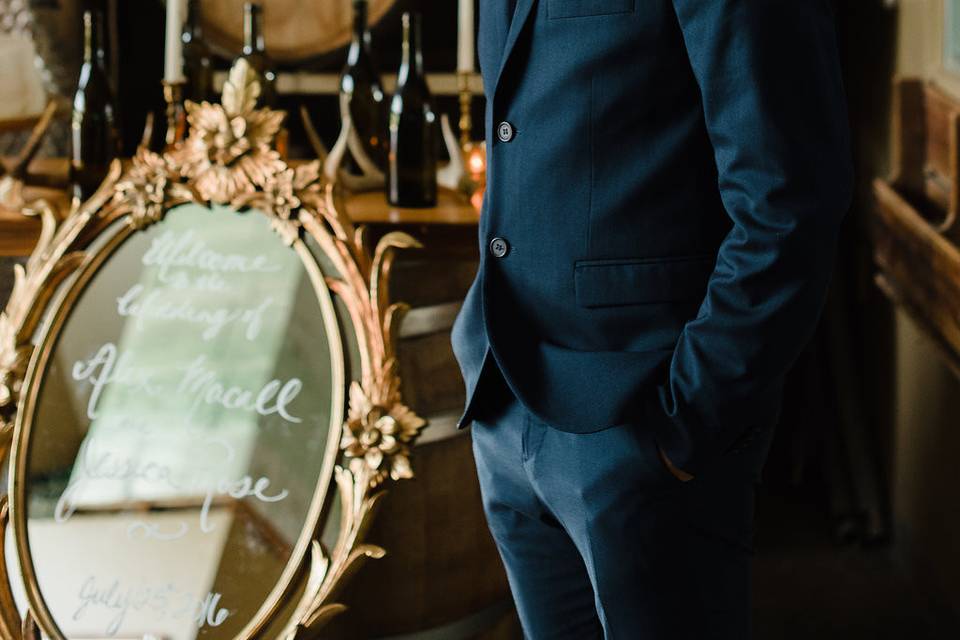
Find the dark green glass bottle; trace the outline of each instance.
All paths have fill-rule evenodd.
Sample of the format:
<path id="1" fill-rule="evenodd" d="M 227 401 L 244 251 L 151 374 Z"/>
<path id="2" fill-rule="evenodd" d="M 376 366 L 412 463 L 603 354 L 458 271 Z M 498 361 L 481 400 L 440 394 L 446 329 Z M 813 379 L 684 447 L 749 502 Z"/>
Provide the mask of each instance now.
<path id="1" fill-rule="evenodd" d="M 103 21 L 101 12 L 88 10 L 83 14 L 84 38 L 84 55 L 77 89 L 74 96 L 71 126 L 71 178 L 74 196 L 86 201 L 97 189 L 108 171 L 110 163 L 119 155 L 119 139 L 116 126 L 116 107 L 106 67 L 103 39 Z"/>
<path id="2" fill-rule="evenodd" d="M 437 153 L 436 142 L 437 118 L 423 68 L 420 14 L 404 13 L 402 18 L 403 30 L 402 61 L 398 76 L 396 92 L 391 103 L 389 127 L 390 139 L 388 182 L 388 200 L 393 206 L 410 207 L 435 207 L 437 200 Z"/>
<path id="3" fill-rule="evenodd" d="M 277 74 L 272 62 L 266 52 L 263 25 L 263 9 L 261 5 L 254 3 L 245 3 L 244 8 L 244 43 L 241 58 L 246 59 L 250 66 L 260 74 L 261 82 L 261 94 L 258 102 L 260 106 L 275 107 L 277 102 L 276 84 Z"/>
<path id="4" fill-rule="evenodd" d="M 201 22 L 200 0 L 188 0 L 188 15 L 182 33 L 184 68 L 186 79 L 186 85 L 184 89 L 184 98 L 196 102 L 214 100 L 212 55 L 208 44 L 205 39 Z"/>
<path id="5" fill-rule="evenodd" d="M 341 113 L 348 112 L 367 154 L 382 171 L 386 171 L 389 146 L 387 131 L 387 103 L 380 79 L 380 74 L 371 49 L 371 36 L 368 26 L 368 0 L 353 0 L 354 20 L 353 34 L 346 61 L 340 77 Z"/>

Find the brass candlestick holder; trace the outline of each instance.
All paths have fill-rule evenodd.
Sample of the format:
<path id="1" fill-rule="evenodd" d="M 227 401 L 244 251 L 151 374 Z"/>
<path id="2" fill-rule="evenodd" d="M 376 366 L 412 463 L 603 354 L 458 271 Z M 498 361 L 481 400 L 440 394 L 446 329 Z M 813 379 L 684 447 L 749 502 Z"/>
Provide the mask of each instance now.
<path id="1" fill-rule="evenodd" d="M 165 143 L 167 147 L 171 147 L 184 138 L 186 130 L 186 115 L 184 103 L 184 88 L 186 83 L 184 80 L 172 81 L 163 80 L 162 84 L 164 97 L 166 104 L 166 111 L 167 127 L 165 135 Z"/>
<path id="2" fill-rule="evenodd" d="M 460 135 L 459 143 L 462 161 L 460 165 L 464 174 L 461 184 L 464 193 L 472 204 L 479 210 L 486 184 L 486 150 L 484 141 L 473 142 L 472 137 L 472 107 L 473 93 L 471 87 L 471 81 L 474 75 L 471 71 L 457 71 L 457 76 L 460 110 L 460 116 L 459 123 Z"/>

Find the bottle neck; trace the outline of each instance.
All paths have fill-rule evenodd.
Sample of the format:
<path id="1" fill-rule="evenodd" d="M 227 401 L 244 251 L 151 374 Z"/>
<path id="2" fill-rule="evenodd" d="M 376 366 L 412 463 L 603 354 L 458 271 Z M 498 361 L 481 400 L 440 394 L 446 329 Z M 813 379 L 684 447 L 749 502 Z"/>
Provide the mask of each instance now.
<path id="1" fill-rule="evenodd" d="M 353 32 L 353 43 L 359 45 L 366 44 L 369 38 L 368 25 L 367 27 L 368 15 L 368 5 L 366 0 L 356 0 L 353 4 L 354 15 Z"/>
<path id="2" fill-rule="evenodd" d="M 188 12 L 187 19 L 184 25 L 183 36 L 182 40 L 186 43 L 201 41 L 203 38 L 203 31 L 201 22 L 200 5 L 199 0 L 190 0 L 188 4 Z"/>
<path id="3" fill-rule="evenodd" d="M 104 64 L 105 56 L 102 33 L 102 15 L 97 11 L 89 10 L 84 13 L 83 19 L 84 27 L 84 48 L 83 57 L 84 63 L 97 64 L 101 66 Z"/>
<path id="4" fill-rule="evenodd" d="M 403 33 L 402 58 L 401 67 L 406 70 L 406 74 L 408 77 L 411 73 L 418 76 L 423 76 L 423 61 L 421 45 L 421 37 L 420 18 L 419 14 L 404 14 L 403 19 Z"/>
<path id="5" fill-rule="evenodd" d="M 245 7 L 244 32 L 244 45 L 243 54 L 249 55 L 255 52 L 262 53 L 265 51 L 265 45 L 262 28 L 262 18 L 263 12 L 260 5 L 249 3 Z"/>

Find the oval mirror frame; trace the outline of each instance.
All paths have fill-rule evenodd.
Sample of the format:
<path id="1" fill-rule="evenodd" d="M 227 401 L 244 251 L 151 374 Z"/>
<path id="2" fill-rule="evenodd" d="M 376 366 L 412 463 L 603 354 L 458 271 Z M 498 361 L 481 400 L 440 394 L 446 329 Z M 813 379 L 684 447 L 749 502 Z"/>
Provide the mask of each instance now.
<path id="1" fill-rule="evenodd" d="M 43 398 L 42 385 L 65 329 L 83 296 L 114 255 L 141 230 L 120 222 L 99 236 L 97 249 L 88 251 L 81 265 L 52 302 L 50 316 L 41 330 L 20 394 L 19 420 L 15 432 L 11 461 L 13 477 L 11 507 L 19 564 L 32 611 L 43 628 L 58 629 L 58 634 L 47 633 L 50 638 L 67 636 L 57 623 L 44 594 L 40 577 L 34 559 L 34 548 L 28 536 L 31 446 L 43 433 L 39 419 Z M 339 447 L 343 414 L 343 402 L 332 401 L 321 467 L 304 518 L 304 522 L 278 580 L 257 610 L 245 612 L 249 620 L 237 637 L 247 638 L 260 631 L 281 602 L 292 591 L 297 572 L 321 523 L 321 515 L 333 475 L 333 468 Z M 302 240 L 294 238 L 288 248 L 296 253 L 315 293 L 329 347 L 329 363 L 332 382 L 332 398 L 345 398 L 343 345 L 333 303 L 318 264 Z M 261 216 L 260 212 L 239 213 L 227 208 L 221 211 L 179 212 L 185 215 L 207 215 L 210 222 L 226 216 L 250 215 Z M 173 212 L 186 205 L 179 205 L 166 211 Z"/>
<path id="2" fill-rule="evenodd" d="M 11 526 L 29 606 L 21 617 L 14 600 L 8 560 L 0 544 L 0 638 L 63 638 L 45 603 L 37 581 L 27 540 L 26 471 L 32 418 L 45 362 L 74 304 L 108 258 L 128 237 L 164 219 L 166 212 L 186 203 L 226 206 L 238 212 L 254 209 L 269 218 L 271 227 L 288 247 L 298 253 L 316 291 L 330 345 L 336 391 L 344 399 L 332 416 L 323 469 L 298 542 L 290 560 L 259 610 L 236 638 L 260 637 L 267 628 L 274 637 L 292 640 L 321 627 L 344 608 L 334 600 L 347 579 L 366 559 L 382 557 L 386 550 L 364 542 L 365 533 L 390 481 L 411 478 L 410 448 L 427 423 L 401 402 L 394 347 L 397 331 L 407 306 L 389 300 L 389 274 L 396 250 L 421 246 L 414 238 L 400 231 L 388 232 L 371 248 L 363 227 L 355 228 L 344 212 L 341 189 L 322 172 L 320 161 L 288 165 L 274 148 L 285 113 L 256 107 L 260 89 L 256 74 L 243 59 L 231 69 L 220 103 L 187 104 L 189 136 L 162 155 L 142 148 L 127 167 L 116 160 L 100 189 L 86 203 L 75 202 L 64 217 L 45 201 L 32 202 L 24 212 L 42 218 L 41 238 L 24 268 L 17 267 L 13 292 L 0 319 L 0 458 L 11 452 L 8 496 L 0 497 L 0 535 Z M 334 497 L 329 493 L 331 475 L 336 482 L 340 503 L 337 541 L 328 550 L 319 540 L 325 528 L 324 516 Z M 350 331 L 351 344 L 359 353 L 359 366 L 347 390 L 344 372 L 347 344 L 341 332 Z M 346 313 L 338 316 L 329 293 L 338 299 Z M 306 245 L 307 235 L 321 255 Z"/>

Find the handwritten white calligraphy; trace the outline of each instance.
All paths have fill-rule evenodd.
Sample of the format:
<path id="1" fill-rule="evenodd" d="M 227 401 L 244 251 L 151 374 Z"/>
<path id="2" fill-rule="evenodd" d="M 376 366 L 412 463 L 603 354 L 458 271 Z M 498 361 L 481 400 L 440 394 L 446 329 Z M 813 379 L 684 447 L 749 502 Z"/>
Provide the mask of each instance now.
<path id="1" fill-rule="evenodd" d="M 152 396 L 160 393 L 159 387 L 151 382 L 151 374 L 149 370 L 131 364 L 132 356 L 128 353 L 119 354 L 116 346 L 112 343 L 104 343 L 90 360 L 75 362 L 72 371 L 72 378 L 78 382 L 88 380 L 93 386 L 88 402 L 87 417 L 92 420 L 97 417 L 96 407 L 105 388 L 112 384 L 121 385 Z"/>
<path id="2" fill-rule="evenodd" d="M 219 406 L 227 410 L 253 413 L 263 416 L 276 414 L 291 423 L 301 423 L 302 419 L 290 413 L 289 407 L 304 386 L 298 377 L 283 381 L 275 378 L 267 382 L 259 389 L 251 389 L 236 385 L 229 385 L 220 380 L 215 371 L 206 366 L 206 356 L 200 355 L 179 370 L 184 372 L 173 392 L 192 396 L 191 414 L 202 404 Z M 87 405 L 87 417 L 92 420 L 98 417 L 97 407 L 105 389 L 110 385 L 121 385 L 133 391 L 155 396 L 169 392 L 152 378 L 149 369 L 136 367 L 131 364 L 134 355 L 126 351 L 122 352 L 111 342 L 101 346 L 94 356 L 86 360 L 75 362 L 72 371 L 72 378 L 78 382 L 87 381 L 93 386 Z"/>
<path id="3" fill-rule="evenodd" d="M 100 608 L 113 612 L 105 630 L 109 637 L 117 634 L 130 611 L 150 610 L 159 617 L 178 619 L 192 617 L 198 627 L 208 626 L 215 627 L 221 625 L 230 613 L 227 609 L 220 607 L 221 593 L 210 592 L 199 598 L 188 592 L 182 591 L 172 584 L 150 584 L 146 582 L 126 586 L 117 578 L 107 578 L 106 584 L 101 583 L 96 576 L 88 576 L 81 585 L 78 596 L 80 602 L 72 617 L 76 621 L 81 620 L 89 610 Z"/>
<path id="4" fill-rule="evenodd" d="M 264 314 L 273 303 L 273 297 L 268 297 L 255 306 L 232 309 L 219 308 L 209 309 L 198 308 L 191 300 L 181 297 L 171 298 L 170 293 L 157 289 L 150 291 L 144 296 L 145 287 L 141 284 L 135 284 L 124 294 L 117 299 L 117 312 L 120 316 L 135 318 L 138 328 L 143 328 L 143 319 L 179 320 L 187 323 L 205 325 L 205 329 L 200 334 L 204 340 L 212 340 L 228 325 L 234 322 L 245 326 L 244 336 L 249 340 L 254 340 L 259 334 L 262 327 Z"/>
<path id="5" fill-rule="evenodd" d="M 182 232 L 166 231 L 153 241 L 150 248 L 143 256 L 142 263 L 146 266 L 159 266 L 160 279 L 166 282 L 173 270 L 186 268 L 212 272 L 233 273 L 276 272 L 280 267 L 271 264 L 266 256 L 259 254 L 251 257 L 241 254 L 222 253 L 210 248 L 204 240 L 197 238 L 192 228 Z"/>
<path id="6" fill-rule="evenodd" d="M 199 514 L 199 529 L 207 534 L 215 529 L 208 518 L 216 496 L 225 496 L 238 500 L 252 498 L 265 503 L 279 502 L 290 495 L 286 488 L 270 494 L 271 480 L 264 476 L 256 478 L 246 475 L 236 478 L 211 478 L 211 471 L 219 460 L 231 460 L 237 455 L 232 445 L 222 438 L 208 437 L 199 442 L 198 460 L 207 460 L 207 465 L 190 466 L 190 473 L 175 474 L 169 465 L 149 460 L 149 447 L 145 447 L 145 453 L 138 457 L 120 456 L 110 448 L 110 442 L 106 436 L 93 436 L 85 439 L 81 447 L 70 483 L 58 499 L 54 513 L 55 522 L 62 523 L 70 519 L 83 499 L 85 489 L 94 481 L 112 480 L 127 484 L 133 481 L 139 481 L 156 486 L 173 489 L 182 494 L 203 494 L 203 499 Z M 185 522 L 172 532 L 162 532 L 155 524 L 137 522 L 128 527 L 128 536 L 139 535 L 160 540 L 170 540 L 182 537 L 190 530 Z"/>
<path id="7" fill-rule="evenodd" d="M 215 371 L 206 367 L 206 356 L 200 354 L 184 368 L 185 373 L 176 390 L 178 394 L 189 394 L 193 396 L 191 412 L 200 404 L 219 405 L 225 409 L 252 412 L 265 416 L 276 413 L 288 422 L 301 423 L 302 419 L 289 413 L 288 406 L 296 398 L 303 386 L 300 378 L 292 378 L 283 383 L 277 379 L 272 379 L 256 391 L 236 385 L 227 386 L 220 381 Z"/>

